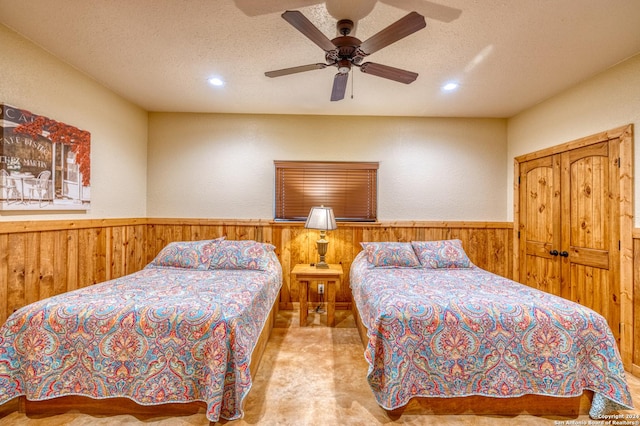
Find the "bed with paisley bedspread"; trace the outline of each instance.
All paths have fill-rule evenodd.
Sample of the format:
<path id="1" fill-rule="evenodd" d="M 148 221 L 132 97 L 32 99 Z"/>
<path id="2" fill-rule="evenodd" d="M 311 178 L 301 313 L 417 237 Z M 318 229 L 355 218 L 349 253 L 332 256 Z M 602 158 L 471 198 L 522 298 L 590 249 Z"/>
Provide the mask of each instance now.
<path id="1" fill-rule="evenodd" d="M 388 410 L 400 410 L 411 401 L 460 401 L 481 397 L 484 405 L 489 401 L 508 405 L 517 398 L 557 397 L 569 399 L 593 392 L 588 413 L 594 419 L 615 411 L 633 408 L 616 342 L 605 319 L 594 311 L 578 304 L 493 274 L 473 265 L 466 255 L 459 240 L 406 243 L 362 243 L 364 250 L 359 253 L 352 264 L 350 278 L 356 316 L 369 366 L 367 378 L 378 404 Z"/>
<path id="2" fill-rule="evenodd" d="M 50 403 L 44 411 L 56 411 L 56 401 L 78 398 L 88 404 L 103 402 L 115 406 L 133 402 L 126 410 L 154 407 L 156 413 L 162 413 L 164 407 L 195 403 L 206 406 L 206 416 L 211 421 L 241 418 L 243 411 L 243 401 L 251 387 L 252 377 L 272 325 L 273 311 L 282 282 L 281 267 L 271 245 L 250 241 L 215 240 L 171 243 L 144 269 L 126 276 L 42 300 L 17 310 L 0 329 L 0 405 L 19 396 L 33 405 Z"/>

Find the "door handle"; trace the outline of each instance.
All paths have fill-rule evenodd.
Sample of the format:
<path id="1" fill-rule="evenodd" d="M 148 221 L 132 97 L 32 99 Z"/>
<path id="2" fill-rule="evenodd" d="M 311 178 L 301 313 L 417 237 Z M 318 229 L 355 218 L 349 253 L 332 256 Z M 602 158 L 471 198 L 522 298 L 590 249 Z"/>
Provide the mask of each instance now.
<path id="1" fill-rule="evenodd" d="M 568 257 L 569 255 L 570 254 L 566 251 L 563 251 L 558 254 L 562 257 Z"/>
<path id="2" fill-rule="evenodd" d="M 559 254 L 560 253 L 556 250 L 553 250 L 549 251 L 549 254 L 553 256 L 558 256 Z"/>

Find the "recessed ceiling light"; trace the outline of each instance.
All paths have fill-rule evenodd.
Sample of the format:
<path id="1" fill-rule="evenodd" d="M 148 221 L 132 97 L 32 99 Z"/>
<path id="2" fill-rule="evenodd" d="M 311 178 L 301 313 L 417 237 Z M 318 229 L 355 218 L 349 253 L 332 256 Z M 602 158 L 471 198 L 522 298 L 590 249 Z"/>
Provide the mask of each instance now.
<path id="1" fill-rule="evenodd" d="M 221 78 L 217 77 L 210 77 L 208 81 L 211 85 L 216 86 L 222 86 L 224 85 L 224 81 Z"/>
<path id="2" fill-rule="evenodd" d="M 458 88 L 459 86 L 459 84 L 455 82 L 450 82 L 441 87 L 445 91 L 452 91 Z"/>

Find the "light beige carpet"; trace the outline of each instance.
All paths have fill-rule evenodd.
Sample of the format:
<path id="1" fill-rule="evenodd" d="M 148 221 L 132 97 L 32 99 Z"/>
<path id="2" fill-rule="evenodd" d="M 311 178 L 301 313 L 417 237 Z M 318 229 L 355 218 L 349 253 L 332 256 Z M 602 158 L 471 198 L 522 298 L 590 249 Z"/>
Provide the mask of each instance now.
<path id="1" fill-rule="evenodd" d="M 298 327 L 297 312 L 285 311 L 279 314 L 276 327 L 268 344 L 258 373 L 245 405 L 245 417 L 241 420 L 221 423 L 229 425 L 382 425 L 393 424 L 438 425 L 558 425 L 562 419 L 538 417 L 527 415 L 504 417 L 460 415 L 452 416 L 405 413 L 399 417 L 392 417 L 377 405 L 366 381 L 367 364 L 363 356 L 363 350 L 350 312 L 338 311 L 336 315 L 336 328 L 327 328 L 324 324 L 326 316 L 310 313 L 309 327 L 303 328 Z M 128 415 L 101 417 L 74 413 L 31 419 L 6 407 L 0 407 L 0 425 L 83 425 L 208 425 L 204 412 L 188 416 L 167 418 L 162 417 L 140 420 Z M 636 403 L 640 403 L 640 379 L 628 377 Z M 563 419 L 588 425 L 589 419 L 586 415 L 571 419 Z M 634 410 L 634 414 L 640 414 L 640 410 Z"/>

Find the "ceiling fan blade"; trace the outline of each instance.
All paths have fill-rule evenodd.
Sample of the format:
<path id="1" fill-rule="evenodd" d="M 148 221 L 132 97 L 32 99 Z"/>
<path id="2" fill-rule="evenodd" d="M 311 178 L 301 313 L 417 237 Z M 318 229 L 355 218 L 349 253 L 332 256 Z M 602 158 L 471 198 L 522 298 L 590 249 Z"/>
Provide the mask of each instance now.
<path id="1" fill-rule="evenodd" d="M 418 74 L 414 72 L 408 71 L 385 65 L 369 62 L 360 65 L 360 70 L 365 73 L 388 79 L 403 83 L 408 84 L 416 80 Z"/>
<path id="2" fill-rule="evenodd" d="M 321 63 L 315 63 L 317 64 L 312 64 L 294 67 L 277 70 L 265 72 L 265 76 L 270 77 L 277 77 L 297 73 L 319 69 L 325 69 L 329 64 Z"/>
<path id="3" fill-rule="evenodd" d="M 338 101 L 344 99 L 345 94 L 348 80 L 348 73 L 337 73 L 334 78 L 334 81 L 331 96 L 331 101 Z"/>
<path id="4" fill-rule="evenodd" d="M 416 11 L 427 17 L 447 23 L 456 20 L 461 14 L 463 10 L 435 3 L 425 0 L 378 0 L 389 5 L 403 9 L 407 11 Z"/>
<path id="5" fill-rule="evenodd" d="M 425 27 L 426 23 L 424 17 L 416 12 L 410 12 L 409 14 L 367 39 L 360 45 L 360 49 L 367 55 L 371 54 Z"/>
<path id="6" fill-rule="evenodd" d="M 328 52 L 337 48 L 326 35 L 325 35 L 299 11 L 293 10 L 295 11 L 285 11 L 281 16 L 294 27 L 302 33 L 308 38 L 325 51 Z"/>

